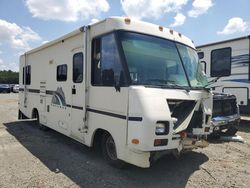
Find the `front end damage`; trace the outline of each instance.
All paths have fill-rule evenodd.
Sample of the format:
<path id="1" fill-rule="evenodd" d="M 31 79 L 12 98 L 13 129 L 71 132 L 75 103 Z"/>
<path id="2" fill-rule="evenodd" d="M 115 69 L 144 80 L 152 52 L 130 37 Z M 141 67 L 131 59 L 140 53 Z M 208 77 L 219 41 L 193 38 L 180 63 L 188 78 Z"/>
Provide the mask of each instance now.
<path id="1" fill-rule="evenodd" d="M 179 140 L 179 144 L 176 149 L 161 151 L 155 151 L 151 152 L 150 158 L 150 162 L 153 162 L 167 154 L 172 154 L 177 157 L 178 157 L 183 153 L 194 149 L 207 147 L 209 145 L 207 141 L 207 137 L 210 131 L 210 126 L 209 122 L 211 121 L 211 114 L 205 111 L 203 102 L 199 102 L 190 100 L 168 100 L 168 103 L 171 115 L 174 121 L 173 131 L 173 135 L 172 139 Z"/>
<path id="2" fill-rule="evenodd" d="M 169 109 L 170 109 L 171 116 L 175 121 L 173 129 L 174 129 L 173 133 L 176 135 L 180 135 L 180 146 L 177 148 L 179 153 L 180 152 L 184 150 L 188 150 L 200 147 L 204 147 L 208 146 L 208 144 L 206 140 L 210 130 L 210 125 L 209 121 L 211 120 L 211 114 L 207 111 L 205 106 L 203 106 L 207 104 L 202 100 L 200 101 L 192 100 L 168 100 Z"/>
<path id="3" fill-rule="evenodd" d="M 150 152 L 150 162 L 158 159 L 163 155 L 172 153 L 178 155 L 184 152 L 197 148 L 208 147 L 207 137 L 210 133 L 210 125 L 212 114 L 211 107 L 212 109 L 212 99 L 211 94 L 207 91 L 192 91 L 188 92 L 180 90 L 169 90 L 157 89 L 140 87 L 136 87 L 130 91 L 129 116 L 138 116 L 142 117 L 140 122 L 128 121 L 128 145 L 131 150 L 135 151 Z M 137 138 L 139 144 L 134 144 L 130 141 Z M 160 131 L 158 130 L 162 127 L 165 128 Z M 159 126 L 160 123 L 163 126 Z"/>
<path id="4" fill-rule="evenodd" d="M 227 134 L 231 136 L 235 134 L 237 132 L 237 128 L 240 122 L 240 115 L 236 97 L 234 95 L 221 93 L 213 93 L 213 112 L 211 122 L 212 135 L 222 135 L 226 133 Z"/>

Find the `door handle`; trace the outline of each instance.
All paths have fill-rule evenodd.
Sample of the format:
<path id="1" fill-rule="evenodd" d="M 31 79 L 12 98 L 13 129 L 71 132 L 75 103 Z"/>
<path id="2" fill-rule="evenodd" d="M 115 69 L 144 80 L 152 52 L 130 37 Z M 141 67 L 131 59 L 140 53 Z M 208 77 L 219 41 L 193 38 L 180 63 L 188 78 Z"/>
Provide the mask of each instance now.
<path id="1" fill-rule="evenodd" d="M 72 90 L 72 94 L 76 94 L 76 90 L 75 85 L 73 85 Z"/>

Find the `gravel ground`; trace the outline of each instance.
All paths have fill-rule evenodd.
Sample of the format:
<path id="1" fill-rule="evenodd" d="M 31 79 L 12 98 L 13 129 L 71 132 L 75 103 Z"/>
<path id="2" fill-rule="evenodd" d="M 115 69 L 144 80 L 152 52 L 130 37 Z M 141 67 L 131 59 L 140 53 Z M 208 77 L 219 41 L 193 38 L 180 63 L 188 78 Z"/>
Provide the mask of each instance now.
<path id="1" fill-rule="evenodd" d="M 161 159 L 148 169 L 143 169 L 130 165 L 125 169 L 121 170 L 113 168 L 106 164 L 100 153 L 82 145 L 52 130 L 45 132 L 41 131 L 32 121 L 17 121 L 17 94 L 0 94 L 0 188 L 20 187 L 250 187 L 250 122 L 242 121 L 237 134 L 241 136 L 245 139 L 246 143 L 211 141 L 210 145 L 206 148 L 197 150 L 184 154 L 177 159 L 172 156 L 167 156 Z"/>

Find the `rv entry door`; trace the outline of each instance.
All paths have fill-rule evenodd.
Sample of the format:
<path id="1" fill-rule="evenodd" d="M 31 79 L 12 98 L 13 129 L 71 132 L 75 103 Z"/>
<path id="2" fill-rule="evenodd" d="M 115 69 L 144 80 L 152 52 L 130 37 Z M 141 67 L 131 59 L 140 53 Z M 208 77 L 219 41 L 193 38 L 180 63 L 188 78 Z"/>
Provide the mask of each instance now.
<path id="1" fill-rule="evenodd" d="M 74 52 L 72 62 L 72 77 L 71 92 L 72 96 L 71 111 L 71 134 L 74 138 L 83 142 L 84 142 L 83 131 L 84 127 L 85 106 L 85 91 L 84 66 L 84 55 L 82 51 L 77 51 L 79 52 Z"/>

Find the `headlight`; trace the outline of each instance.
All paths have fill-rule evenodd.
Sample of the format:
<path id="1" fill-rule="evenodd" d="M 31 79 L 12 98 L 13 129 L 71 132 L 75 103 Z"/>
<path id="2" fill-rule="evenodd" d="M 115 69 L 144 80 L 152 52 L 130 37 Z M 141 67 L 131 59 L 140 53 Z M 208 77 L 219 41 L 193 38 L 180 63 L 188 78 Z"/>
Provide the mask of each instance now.
<path id="1" fill-rule="evenodd" d="M 155 131 L 156 135 L 160 135 L 165 133 L 165 125 L 161 123 L 159 124 L 157 124 L 156 127 Z"/>
<path id="2" fill-rule="evenodd" d="M 169 122 L 167 121 L 159 121 L 156 123 L 155 134 L 158 135 L 167 135 L 169 132 Z"/>

